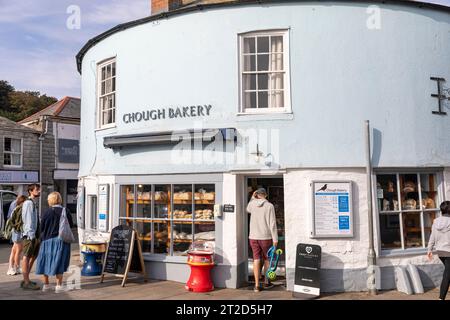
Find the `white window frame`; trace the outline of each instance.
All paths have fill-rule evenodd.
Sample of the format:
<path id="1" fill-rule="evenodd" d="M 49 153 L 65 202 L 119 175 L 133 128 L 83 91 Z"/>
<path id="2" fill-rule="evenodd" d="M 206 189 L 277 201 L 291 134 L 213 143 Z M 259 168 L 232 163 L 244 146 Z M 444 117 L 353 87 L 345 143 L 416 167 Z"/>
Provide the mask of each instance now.
<path id="1" fill-rule="evenodd" d="M 238 47 L 239 75 L 239 110 L 238 114 L 259 114 L 292 113 L 290 83 L 290 57 L 289 34 L 289 29 L 276 29 L 272 30 L 265 30 L 242 33 L 238 34 Z M 284 96 L 284 108 L 244 108 L 244 96 L 242 79 L 243 69 L 243 42 L 245 37 L 255 37 L 258 36 L 283 36 L 283 69 L 284 75 L 283 80 L 284 86 L 283 90 Z"/>
<path id="2" fill-rule="evenodd" d="M 376 220 L 378 225 L 377 229 L 378 235 L 378 249 L 380 253 L 380 256 L 390 256 L 416 254 L 414 253 L 422 254 L 426 252 L 428 243 L 425 242 L 424 223 L 424 214 L 429 213 L 436 212 L 436 218 L 441 216 L 439 206 L 442 201 L 445 201 L 443 186 L 444 179 L 443 178 L 442 171 L 438 170 L 424 170 L 418 169 L 416 170 L 391 170 L 387 171 L 383 170 L 376 170 L 373 175 L 374 198 L 376 210 Z M 433 174 L 436 178 L 436 190 L 437 192 L 436 209 L 424 209 L 408 210 L 402 209 L 402 204 L 400 199 L 398 203 L 399 209 L 392 211 L 382 211 L 378 204 L 377 194 L 376 190 L 377 178 L 378 175 L 395 175 L 397 182 L 396 186 L 398 195 L 400 192 L 399 185 L 400 187 L 399 176 L 407 174 L 417 174 L 419 179 L 419 175 L 426 174 Z M 384 249 L 382 246 L 381 235 L 381 228 L 380 215 L 394 215 L 396 214 L 399 216 L 399 221 L 401 248 Z M 402 222 L 402 213 L 419 212 L 421 223 L 422 247 L 406 248 L 404 241 L 404 234 Z M 419 198 L 420 204 L 422 199 L 422 188 L 418 179 L 417 189 L 420 187 Z"/>
<path id="3" fill-rule="evenodd" d="M 116 127 L 117 113 L 117 66 L 116 57 L 112 57 L 114 58 L 109 58 L 97 64 L 97 75 L 96 79 L 97 87 L 97 129 L 105 129 L 112 128 Z M 101 91 L 102 77 L 101 72 L 102 67 L 115 63 L 115 89 L 113 92 L 106 94 L 102 96 Z M 114 94 L 114 110 L 115 114 L 114 118 L 114 122 L 107 124 L 102 125 L 103 115 L 103 111 L 101 105 L 101 98 L 110 94 Z"/>
<path id="4" fill-rule="evenodd" d="M 3 163 L 2 163 L 4 168 L 22 168 L 23 166 L 23 139 L 21 138 L 15 138 L 7 136 L 4 136 L 3 139 Z M 20 153 L 16 152 L 8 151 L 5 150 L 5 139 L 8 139 L 6 138 L 13 140 L 20 140 L 21 149 Z M 6 165 L 5 162 L 5 157 L 4 155 L 8 153 L 9 154 L 20 154 L 20 165 Z"/>

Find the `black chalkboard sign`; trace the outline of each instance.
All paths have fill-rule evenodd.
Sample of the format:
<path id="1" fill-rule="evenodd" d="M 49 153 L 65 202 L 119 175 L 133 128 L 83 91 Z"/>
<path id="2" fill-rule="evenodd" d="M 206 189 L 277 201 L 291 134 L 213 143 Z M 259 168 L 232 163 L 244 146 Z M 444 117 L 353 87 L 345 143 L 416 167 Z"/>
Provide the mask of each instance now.
<path id="1" fill-rule="evenodd" d="M 129 272 L 137 273 L 141 273 L 145 276 L 145 269 L 140 244 L 136 236 L 136 231 L 130 227 L 123 224 L 112 229 L 104 261 L 101 282 L 103 282 L 104 274 L 108 273 L 123 277 L 122 287 L 124 286 Z"/>
<path id="2" fill-rule="evenodd" d="M 320 278 L 321 256 L 321 247 L 317 245 L 301 243 L 297 245 L 295 277 L 293 297 L 318 297 L 320 294 Z"/>

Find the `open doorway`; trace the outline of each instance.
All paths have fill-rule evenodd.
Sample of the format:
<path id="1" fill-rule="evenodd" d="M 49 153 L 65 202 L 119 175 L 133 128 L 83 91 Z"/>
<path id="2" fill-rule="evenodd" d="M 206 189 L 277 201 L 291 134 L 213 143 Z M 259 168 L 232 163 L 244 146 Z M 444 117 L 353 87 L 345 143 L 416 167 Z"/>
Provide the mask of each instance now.
<path id="1" fill-rule="evenodd" d="M 245 209 L 254 191 L 259 188 L 265 188 L 268 194 L 267 200 L 274 205 L 279 239 L 277 248 L 282 249 L 283 253 L 280 257 L 277 270 L 276 269 L 277 278 L 273 283 L 277 286 L 286 287 L 285 249 L 285 228 L 284 221 L 285 223 L 284 206 L 284 185 L 282 176 L 276 176 L 272 177 L 246 177 L 245 182 Z M 249 284 L 254 284 L 253 265 L 253 254 L 248 240 L 247 242 L 248 269 L 247 272 L 248 276 L 247 280 Z M 245 226 L 247 238 L 249 233 L 250 225 L 250 215 L 246 213 Z"/>

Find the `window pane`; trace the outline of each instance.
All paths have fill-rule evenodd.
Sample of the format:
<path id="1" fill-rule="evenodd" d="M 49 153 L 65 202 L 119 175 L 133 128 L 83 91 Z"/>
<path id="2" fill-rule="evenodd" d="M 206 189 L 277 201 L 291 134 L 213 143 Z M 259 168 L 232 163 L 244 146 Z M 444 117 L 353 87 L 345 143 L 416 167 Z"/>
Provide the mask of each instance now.
<path id="1" fill-rule="evenodd" d="M 90 214 L 90 226 L 93 230 L 97 229 L 98 210 L 97 207 L 97 197 L 93 195 L 89 195 L 88 198 L 88 203 Z"/>
<path id="2" fill-rule="evenodd" d="M 187 184 L 185 185 L 174 185 L 173 206 L 174 211 L 173 212 L 173 219 L 192 219 L 192 184 Z"/>
<path id="3" fill-rule="evenodd" d="M 268 92 L 258 92 L 258 108 L 268 108 Z"/>
<path id="4" fill-rule="evenodd" d="M 268 53 L 270 52 L 269 47 L 269 37 L 267 36 L 263 37 L 258 37 L 257 40 L 257 52 L 260 53 Z"/>
<path id="5" fill-rule="evenodd" d="M 282 71 L 284 70 L 283 59 L 283 55 L 281 54 L 271 54 L 270 57 L 271 57 L 270 62 L 270 70 L 273 71 Z"/>
<path id="6" fill-rule="evenodd" d="M 255 38 L 253 37 L 249 38 L 244 38 L 244 53 L 255 53 Z"/>
<path id="7" fill-rule="evenodd" d="M 106 66 L 106 78 L 110 78 L 111 76 L 111 64 L 110 64 Z"/>
<path id="8" fill-rule="evenodd" d="M 398 197 L 397 188 L 397 180 L 396 175 L 377 175 L 377 196 L 379 209 L 382 211 L 398 211 L 399 209 Z"/>
<path id="9" fill-rule="evenodd" d="M 192 243 L 192 222 L 187 222 L 185 223 L 175 223 L 173 230 L 173 255 L 187 255 L 187 252 Z"/>
<path id="10" fill-rule="evenodd" d="M 4 151 L 11 151 L 11 138 L 4 138 Z"/>
<path id="11" fill-rule="evenodd" d="M 14 152 L 20 153 L 21 151 L 21 140 L 19 139 L 11 139 L 11 151 Z"/>
<path id="12" fill-rule="evenodd" d="M 380 215 L 380 224 L 381 246 L 382 249 L 401 249 L 401 240 L 399 220 L 399 214 L 390 214 L 388 215 Z"/>
<path id="13" fill-rule="evenodd" d="M 101 95 L 105 95 L 105 81 L 102 81 L 101 84 Z"/>
<path id="14" fill-rule="evenodd" d="M 274 53 L 282 53 L 283 51 L 283 37 L 281 36 L 275 36 L 271 37 L 271 52 Z"/>
<path id="15" fill-rule="evenodd" d="M 243 71 L 256 71 L 256 56 L 254 55 L 245 55 L 243 59 L 244 64 L 243 69 Z"/>
<path id="16" fill-rule="evenodd" d="M 256 74 L 244 74 L 243 77 L 243 89 L 244 91 L 251 90 L 256 90 Z"/>
<path id="17" fill-rule="evenodd" d="M 121 186 L 120 197 L 120 217 L 134 217 L 133 211 L 134 199 L 134 186 L 132 185 L 123 185 Z"/>
<path id="18" fill-rule="evenodd" d="M 269 74 L 258 74 L 258 90 L 268 90 L 269 88 Z"/>
<path id="19" fill-rule="evenodd" d="M 402 205 L 402 210 L 414 210 L 418 208 L 420 209 L 418 192 L 417 187 L 417 174 L 403 174 L 399 176 L 400 182 L 401 199 Z"/>
<path id="20" fill-rule="evenodd" d="M 196 222 L 194 226 L 195 233 L 194 234 L 194 241 L 215 241 L 215 226 L 214 222 Z"/>
<path id="21" fill-rule="evenodd" d="M 168 218 L 168 211 L 170 200 L 169 196 L 170 192 L 170 185 L 155 185 L 155 193 L 154 197 L 155 199 L 154 214 L 155 218 Z"/>
<path id="22" fill-rule="evenodd" d="M 105 86 L 106 86 L 105 92 L 107 93 L 111 93 L 112 89 L 112 81 L 113 80 L 110 79 L 106 80 L 106 82 Z"/>
<path id="23" fill-rule="evenodd" d="M 422 231 L 420 219 L 420 212 L 414 213 L 403 213 L 403 230 L 404 236 L 405 248 L 411 248 L 422 247 Z"/>
<path id="24" fill-rule="evenodd" d="M 11 154 L 7 153 L 5 153 L 4 156 L 4 165 L 9 165 L 13 164 L 11 162 Z"/>
<path id="25" fill-rule="evenodd" d="M 434 219 L 438 217 L 437 211 L 435 212 L 428 212 L 424 213 L 424 225 L 425 239 L 425 243 L 428 244 L 431 233 L 431 228 L 434 221 Z"/>
<path id="26" fill-rule="evenodd" d="M 13 154 L 12 156 L 11 154 L 11 159 L 12 165 L 19 166 L 21 166 L 21 156 L 18 154 Z"/>
<path id="27" fill-rule="evenodd" d="M 136 221 L 135 224 L 138 237 L 138 240 L 140 240 L 141 244 L 142 251 L 145 253 L 150 253 L 151 251 L 151 224 L 150 222 L 140 221 Z"/>
<path id="28" fill-rule="evenodd" d="M 116 74 L 116 63 L 114 63 L 116 62 L 112 63 L 112 76 L 115 76 Z"/>
<path id="29" fill-rule="evenodd" d="M 116 83 L 116 78 L 114 78 L 116 77 L 112 78 L 112 91 L 114 92 L 116 90 L 116 86 L 115 81 Z"/>
<path id="30" fill-rule="evenodd" d="M 274 90 L 283 90 L 284 88 L 284 74 L 282 73 L 272 73 L 270 76 L 270 89 Z"/>
<path id="31" fill-rule="evenodd" d="M 436 174 L 420 174 L 421 185 L 422 207 L 424 209 L 430 209 L 437 208 L 438 202 L 438 198 L 436 178 Z"/>
<path id="32" fill-rule="evenodd" d="M 106 69 L 107 68 L 103 67 L 101 69 L 101 80 L 105 80 L 106 78 Z"/>
<path id="33" fill-rule="evenodd" d="M 258 54 L 257 59 L 258 59 L 257 64 L 257 71 L 269 71 L 269 54 Z"/>
<path id="34" fill-rule="evenodd" d="M 214 220 L 214 216 L 213 211 L 214 213 L 215 195 L 215 184 L 199 184 L 195 186 L 195 192 L 194 197 L 195 201 L 195 205 L 194 220 Z"/>
<path id="35" fill-rule="evenodd" d="M 244 94 L 244 108 L 256 108 L 256 92 L 247 92 L 245 93 Z"/>
<path id="36" fill-rule="evenodd" d="M 137 200 L 136 217 L 141 218 L 151 218 L 151 185 L 137 185 Z"/>
<path id="37" fill-rule="evenodd" d="M 273 108 L 283 108 L 284 106 L 284 91 L 271 91 L 271 97 L 270 95 L 271 101 L 270 107 Z"/>
<path id="38" fill-rule="evenodd" d="M 113 119 L 113 110 L 109 109 L 107 113 L 108 117 L 107 118 L 107 124 L 110 124 L 114 122 Z"/>
<path id="39" fill-rule="evenodd" d="M 168 228 L 167 221 L 157 221 L 153 224 L 154 228 L 154 253 L 165 254 L 169 254 L 170 252 L 170 242 L 168 234 Z"/>

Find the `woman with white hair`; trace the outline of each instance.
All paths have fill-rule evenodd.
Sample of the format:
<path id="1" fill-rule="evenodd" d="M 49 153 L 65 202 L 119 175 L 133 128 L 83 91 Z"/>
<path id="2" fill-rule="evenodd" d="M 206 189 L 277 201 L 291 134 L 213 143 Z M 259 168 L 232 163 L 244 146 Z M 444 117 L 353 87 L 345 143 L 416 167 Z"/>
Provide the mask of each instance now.
<path id="1" fill-rule="evenodd" d="M 49 282 L 49 276 L 56 276 L 56 284 L 55 293 L 66 291 L 68 289 L 63 287 L 63 273 L 67 271 L 69 266 L 71 252 L 70 243 L 64 242 L 59 236 L 60 220 L 64 211 L 71 228 L 73 227 L 71 215 L 68 209 L 62 207 L 62 199 L 60 193 L 53 192 L 48 195 L 48 201 L 49 207 L 43 215 L 41 221 L 41 232 L 40 237 L 41 245 L 36 265 L 36 274 L 43 275 L 43 291 L 49 291 L 51 288 Z"/>

